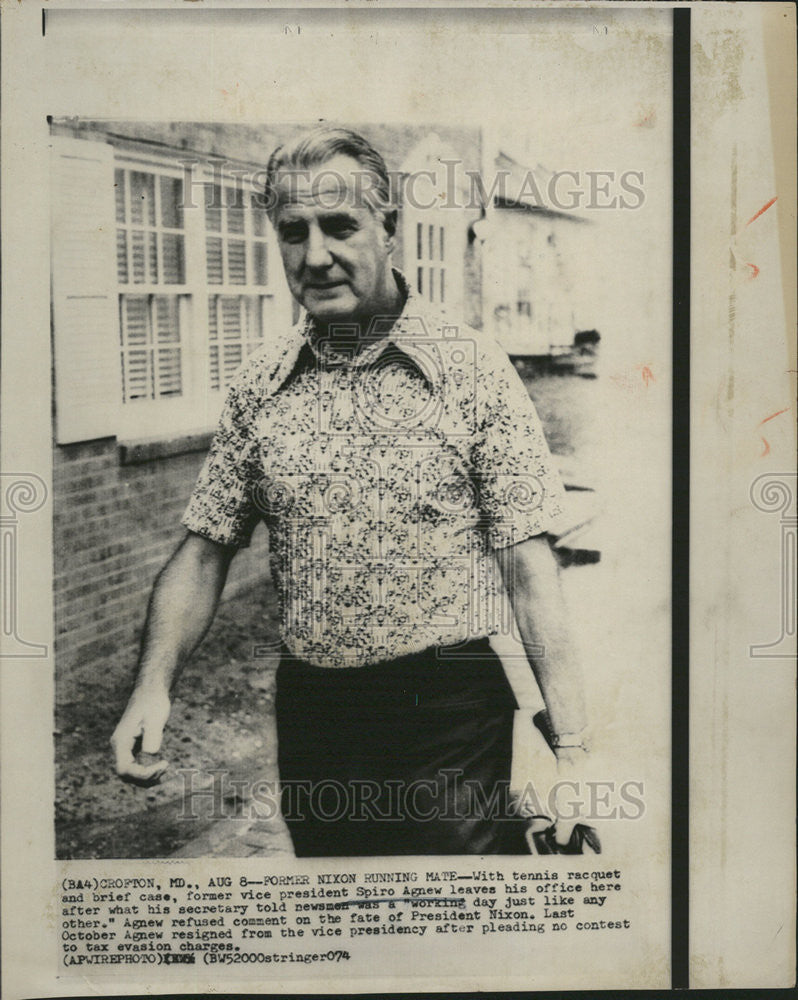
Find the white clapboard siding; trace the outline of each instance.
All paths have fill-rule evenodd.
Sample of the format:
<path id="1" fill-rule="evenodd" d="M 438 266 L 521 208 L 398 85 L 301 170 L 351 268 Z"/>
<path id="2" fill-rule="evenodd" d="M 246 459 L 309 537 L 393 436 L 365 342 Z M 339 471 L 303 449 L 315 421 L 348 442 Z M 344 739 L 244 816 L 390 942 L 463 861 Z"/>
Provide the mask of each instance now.
<path id="1" fill-rule="evenodd" d="M 52 241 L 56 438 L 59 445 L 113 435 L 116 431 L 120 394 L 119 316 L 116 283 L 116 242 L 114 204 L 113 149 L 107 144 L 56 136 L 52 138 Z"/>

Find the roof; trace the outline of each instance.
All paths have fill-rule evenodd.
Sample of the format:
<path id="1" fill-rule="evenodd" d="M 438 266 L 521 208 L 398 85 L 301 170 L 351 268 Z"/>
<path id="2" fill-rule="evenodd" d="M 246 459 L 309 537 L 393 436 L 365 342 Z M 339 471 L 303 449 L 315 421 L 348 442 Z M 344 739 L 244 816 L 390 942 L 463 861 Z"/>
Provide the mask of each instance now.
<path id="1" fill-rule="evenodd" d="M 557 218 L 583 224 L 589 220 L 573 211 L 556 208 L 547 203 L 546 196 L 553 179 L 558 175 L 539 163 L 534 167 L 526 167 L 500 149 L 494 160 L 497 170 L 507 175 L 505 183 L 497 186 L 502 192 L 494 194 L 493 207 L 505 210 L 518 210 L 532 213 L 544 218 Z"/>

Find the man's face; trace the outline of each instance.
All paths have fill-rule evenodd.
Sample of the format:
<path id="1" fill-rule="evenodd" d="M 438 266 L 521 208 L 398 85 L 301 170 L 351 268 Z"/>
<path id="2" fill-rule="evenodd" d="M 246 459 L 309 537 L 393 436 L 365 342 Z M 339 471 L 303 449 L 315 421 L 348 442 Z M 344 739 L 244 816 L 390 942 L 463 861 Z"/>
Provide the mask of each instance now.
<path id="1" fill-rule="evenodd" d="M 292 294 L 311 316 L 323 322 L 338 321 L 344 322 L 375 315 L 392 303 L 396 290 L 389 263 L 391 244 L 382 213 L 369 207 L 366 193 L 372 180 L 357 161 L 347 156 L 336 156 L 322 164 L 290 175 L 288 170 L 278 172 L 276 180 L 277 198 L 274 220 L 287 280 Z"/>

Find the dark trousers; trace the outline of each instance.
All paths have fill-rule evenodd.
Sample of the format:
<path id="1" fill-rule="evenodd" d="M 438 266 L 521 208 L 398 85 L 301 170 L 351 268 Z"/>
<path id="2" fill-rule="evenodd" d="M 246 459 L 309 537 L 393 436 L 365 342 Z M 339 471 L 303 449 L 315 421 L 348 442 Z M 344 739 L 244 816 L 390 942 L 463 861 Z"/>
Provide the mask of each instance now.
<path id="1" fill-rule="evenodd" d="M 502 666 L 486 638 L 455 647 L 435 648 L 376 665 L 357 668 L 317 668 L 283 653 L 277 675 L 276 709 L 282 810 L 297 856 L 354 856 L 456 854 L 527 854 L 524 822 L 513 814 L 509 801 L 513 721 L 517 705 Z"/>

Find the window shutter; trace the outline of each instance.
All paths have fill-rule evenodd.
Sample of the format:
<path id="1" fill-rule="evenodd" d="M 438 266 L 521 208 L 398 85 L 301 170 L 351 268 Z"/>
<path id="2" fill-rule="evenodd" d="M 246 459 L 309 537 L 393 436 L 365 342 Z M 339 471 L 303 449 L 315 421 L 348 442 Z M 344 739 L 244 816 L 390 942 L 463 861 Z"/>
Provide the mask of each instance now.
<path id="1" fill-rule="evenodd" d="M 56 136 L 52 138 L 52 242 L 56 441 L 65 444 L 115 434 L 121 396 L 118 305 L 116 283 L 117 248 L 114 203 L 113 149 L 106 144 Z"/>
<path id="2" fill-rule="evenodd" d="M 122 307 L 122 320 L 123 342 L 126 349 L 123 354 L 123 392 L 125 402 L 151 398 L 151 367 L 149 363 L 148 306 L 148 296 L 132 295 L 125 295 Z"/>
<path id="3" fill-rule="evenodd" d="M 154 368 L 157 379 L 158 397 L 177 396 L 182 394 L 183 385 L 182 366 L 182 353 L 179 343 L 179 325 L 177 300 L 171 296 L 156 296 L 154 303 L 154 340 L 157 352 Z"/>
<path id="4" fill-rule="evenodd" d="M 246 259 L 245 242 L 242 240 L 236 240 L 230 239 L 228 242 L 228 266 L 229 282 L 232 284 L 246 284 Z"/>
<path id="5" fill-rule="evenodd" d="M 224 343 L 223 348 L 223 364 L 225 384 L 230 384 L 244 359 L 243 346 L 242 310 L 246 308 L 245 303 L 235 297 L 223 297 L 222 302 L 222 314 Z"/>

